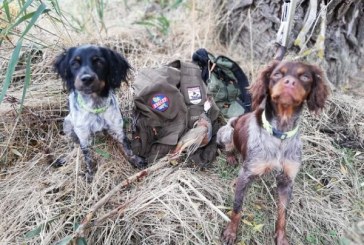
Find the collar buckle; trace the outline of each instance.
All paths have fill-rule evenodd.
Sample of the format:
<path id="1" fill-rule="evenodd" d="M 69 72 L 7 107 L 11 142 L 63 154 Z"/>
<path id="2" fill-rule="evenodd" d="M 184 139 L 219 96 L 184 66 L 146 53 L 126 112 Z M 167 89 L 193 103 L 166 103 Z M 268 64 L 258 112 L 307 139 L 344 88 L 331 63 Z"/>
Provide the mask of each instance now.
<path id="1" fill-rule="evenodd" d="M 279 131 L 278 129 L 272 127 L 272 126 L 268 121 L 266 118 L 265 113 L 265 111 L 263 111 L 262 116 L 263 128 L 270 134 L 274 136 L 279 139 L 284 140 L 288 138 L 293 137 L 298 131 L 299 126 L 295 127 L 293 130 L 286 132 Z"/>

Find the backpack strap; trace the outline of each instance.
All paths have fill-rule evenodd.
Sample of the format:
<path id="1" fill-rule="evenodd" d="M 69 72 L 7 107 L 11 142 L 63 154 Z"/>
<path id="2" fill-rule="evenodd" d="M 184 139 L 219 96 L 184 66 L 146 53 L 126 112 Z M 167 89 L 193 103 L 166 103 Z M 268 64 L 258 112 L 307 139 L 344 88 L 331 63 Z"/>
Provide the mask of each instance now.
<path id="1" fill-rule="evenodd" d="M 192 54 L 192 61 L 196 63 L 200 66 L 201 70 L 201 76 L 205 83 L 206 83 L 209 77 L 209 61 L 215 63 L 220 58 L 222 58 L 230 61 L 232 65 L 230 69 L 234 75 L 237 81 L 237 86 L 241 93 L 240 95 L 240 99 L 245 112 L 251 112 L 251 97 L 247 90 L 248 90 L 249 82 L 247 77 L 243 71 L 237 63 L 229 58 L 225 56 L 221 56 L 215 57 L 204 48 L 200 48 Z"/>
<path id="2" fill-rule="evenodd" d="M 240 96 L 243 103 L 242 107 L 243 106 L 246 112 L 250 112 L 251 110 L 251 97 L 250 93 L 248 93 L 249 82 L 247 77 L 243 71 L 237 63 L 230 59 L 229 59 L 232 63 L 233 65 L 231 69 L 231 70 L 234 74 L 235 78 L 236 76 L 238 86 L 241 92 L 241 94 Z"/>
<path id="3" fill-rule="evenodd" d="M 209 54 L 206 49 L 202 48 L 199 49 L 193 53 L 192 57 L 192 61 L 198 65 L 201 69 L 201 76 L 204 82 L 205 82 L 205 84 L 209 77 L 209 73 L 208 64 L 210 59 L 209 58 Z"/>
<path id="4" fill-rule="evenodd" d="M 232 66 L 228 69 L 232 74 L 233 72 L 233 79 L 236 80 L 236 86 L 240 91 L 240 95 L 239 97 L 241 101 L 240 102 L 238 101 L 243 107 L 246 113 L 251 111 L 251 98 L 250 93 L 248 93 L 249 82 L 247 77 L 243 71 L 237 63 L 226 56 L 221 55 L 217 57 L 216 58 L 215 60 L 218 64 L 218 60 L 222 59 L 223 60 L 228 61 L 231 65 Z M 232 75 L 224 74 L 225 73 L 223 69 L 221 69 L 222 76 L 226 75 L 225 76 L 229 77 Z"/>

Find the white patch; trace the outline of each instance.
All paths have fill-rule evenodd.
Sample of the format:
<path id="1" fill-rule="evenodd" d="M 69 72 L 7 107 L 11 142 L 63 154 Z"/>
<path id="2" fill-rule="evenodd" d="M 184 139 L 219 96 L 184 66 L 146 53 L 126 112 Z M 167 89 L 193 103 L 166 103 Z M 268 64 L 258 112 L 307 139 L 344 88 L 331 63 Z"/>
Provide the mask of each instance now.
<path id="1" fill-rule="evenodd" d="M 211 107 L 211 102 L 209 100 L 205 100 L 207 101 L 204 103 L 204 111 L 207 113 Z"/>
<path id="2" fill-rule="evenodd" d="M 199 86 L 195 86 L 197 87 L 188 87 L 187 90 L 189 99 L 192 104 L 198 104 L 200 103 L 202 99 L 201 90 Z"/>
<path id="3" fill-rule="evenodd" d="M 112 91 L 109 91 L 109 95 L 107 98 L 103 98 L 103 103 L 100 102 L 101 106 L 110 105 L 105 112 L 97 114 L 91 113 L 83 109 L 78 105 L 75 94 L 74 92 L 71 92 L 69 96 L 70 112 L 65 119 L 64 124 L 64 132 L 69 135 L 74 131 L 79 139 L 80 143 L 87 144 L 92 133 L 96 133 L 105 129 L 113 133 L 112 136 L 121 142 L 124 138 L 123 125 L 123 119 L 115 96 Z M 88 97 L 84 98 L 86 107 L 93 108 L 93 100 Z"/>

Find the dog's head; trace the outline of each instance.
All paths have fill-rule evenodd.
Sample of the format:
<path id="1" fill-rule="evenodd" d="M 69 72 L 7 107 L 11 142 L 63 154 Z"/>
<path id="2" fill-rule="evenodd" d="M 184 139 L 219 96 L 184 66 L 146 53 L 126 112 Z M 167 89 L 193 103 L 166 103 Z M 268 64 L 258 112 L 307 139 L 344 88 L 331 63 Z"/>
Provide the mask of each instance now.
<path id="1" fill-rule="evenodd" d="M 329 94 L 329 89 L 322 70 L 318 67 L 300 62 L 284 62 L 274 61 L 261 71 L 255 83 L 253 83 L 250 89 L 253 100 L 253 108 L 256 109 L 267 96 L 272 103 L 284 107 L 292 107 L 292 108 L 301 106 L 306 99 L 309 111 L 317 112 L 322 109 Z"/>
<path id="2" fill-rule="evenodd" d="M 95 93 L 101 96 L 107 96 L 110 89 L 119 88 L 122 81 L 127 82 L 128 77 L 131 67 L 126 59 L 118 53 L 107 48 L 91 45 L 84 45 L 82 46 L 70 48 L 56 58 L 54 65 L 55 70 L 63 80 L 66 87 L 67 87 L 68 91 L 77 90 L 83 93 L 90 94 Z"/>

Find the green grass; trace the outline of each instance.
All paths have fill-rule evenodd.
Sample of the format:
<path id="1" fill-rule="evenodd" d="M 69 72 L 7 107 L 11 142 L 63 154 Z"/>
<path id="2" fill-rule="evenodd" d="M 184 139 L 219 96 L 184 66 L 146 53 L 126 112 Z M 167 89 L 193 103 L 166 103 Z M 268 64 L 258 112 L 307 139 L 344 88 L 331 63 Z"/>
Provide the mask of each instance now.
<path id="1" fill-rule="evenodd" d="M 12 81 L 13 74 L 18 63 L 21 51 L 23 47 L 23 43 L 27 36 L 30 30 L 35 27 L 36 22 L 39 20 L 40 16 L 45 14 L 50 11 L 44 3 L 40 1 L 29 0 L 25 2 L 23 1 L 19 1 L 17 6 L 15 2 L 16 1 L 10 1 L 4 0 L 0 6 L 0 10 L 4 10 L 6 14 L 6 19 L 1 21 L 5 23 L 3 27 L 0 32 L 0 48 L 7 39 L 11 43 L 10 38 L 16 35 L 16 29 L 21 28 L 20 34 L 16 37 L 17 39 L 15 47 L 10 58 L 6 72 L 4 81 L 2 81 L 2 90 L 0 96 L 0 105 L 3 100 Z M 30 79 L 30 58 L 28 56 L 26 66 L 26 75 L 24 83 L 24 87 L 21 106 L 22 107 L 24 101 L 26 90 L 29 85 Z M 12 14 L 11 9 L 17 9 L 16 5 L 18 8 L 19 12 L 13 17 Z M 16 14 L 17 10 L 12 11 Z M 12 3 L 15 5 L 10 5 Z M 24 27 L 19 27 L 22 25 Z M 0 17 L 4 17 L 3 15 Z"/>
<path id="2" fill-rule="evenodd" d="M 238 176 L 239 168 L 240 170 L 240 165 L 236 166 L 230 166 L 228 163 L 227 165 L 226 156 L 224 153 L 220 153 L 217 157 L 214 164 L 214 171 L 218 174 L 220 178 L 227 180 L 232 180 Z"/>

